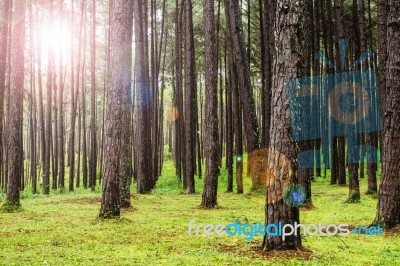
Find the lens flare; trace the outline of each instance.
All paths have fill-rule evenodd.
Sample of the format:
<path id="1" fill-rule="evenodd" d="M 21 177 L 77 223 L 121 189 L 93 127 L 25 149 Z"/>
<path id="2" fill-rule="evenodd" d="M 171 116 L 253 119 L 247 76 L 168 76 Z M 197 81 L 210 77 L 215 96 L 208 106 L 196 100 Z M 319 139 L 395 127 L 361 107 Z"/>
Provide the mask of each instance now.
<path id="1" fill-rule="evenodd" d="M 293 184 L 287 188 L 284 194 L 284 201 L 286 205 L 289 205 L 294 207 L 298 207 L 302 205 L 305 201 L 306 197 L 306 193 L 302 186 L 298 184 Z"/>
<path id="2" fill-rule="evenodd" d="M 179 111 L 177 107 L 173 106 L 170 106 L 166 108 L 164 112 L 164 119 L 168 122 L 175 122 L 179 117 Z"/>

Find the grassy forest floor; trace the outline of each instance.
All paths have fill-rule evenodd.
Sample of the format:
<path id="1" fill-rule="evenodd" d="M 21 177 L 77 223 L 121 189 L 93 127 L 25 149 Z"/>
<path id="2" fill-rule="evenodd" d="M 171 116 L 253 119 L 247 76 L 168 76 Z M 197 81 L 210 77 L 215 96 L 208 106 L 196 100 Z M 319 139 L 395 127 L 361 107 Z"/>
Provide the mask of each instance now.
<path id="1" fill-rule="evenodd" d="M 242 236 L 188 236 L 188 222 L 192 219 L 196 219 L 195 223 L 228 224 L 233 222 L 236 218 L 245 216 L 250 224 L 264 221 L 264 211 L 265 196 L 263 192 L 250 192 L 250 179 L 245 177 L 245 194 L 226 193 L 226 171 L 221 172 L 218 200 L 220 208 L 212 210 L 205 210 L 198 208 L 201 201 L 201 193 L 194 195 L 184 195 L 175 177 L 172 163 L 168 161 L 165 165 L 163 175 L 159 180 L 156 189 L 149 195 L 132 195 L 132 208 L 123 212 L 120 220 L 103 221 L 96 219 L 100 206 L 100 189 L 93 193 L 88 190 L 78 189 L 73 193 L 62 194 L 54 192 L 50 196 L 22 194 L 22 210 L 17 213 L 0 213 L 0 265 L 400 265 L 400 236 L 398 232 L 385 232 L 383 237 L 351 234 L 347 237 L 334 237 L 308 236 L 302 238 L 303 245 L 308 251 L 298 252 L 261 253 L 259 247 L 262 243 L 262 237 L 258 236 L 249 241 Z M 366 180 L 361 178 L 362 199 L 360 203 L 350 204 L 345 203 L 348 191 L 347 187 L 331 186 L 328 178 L 317 178 L 313 184 L 313 200 L 315 208 L 300 211 L 300 222 L 306 224 L 322 222 L 324 225 L 346 223 L 355 227 L 369 225 L 375 217 L 376 203 L 376 196 L 363 194 L 366 190 Z M 202 181 L 196 178 L 197 184 L 197 192 L 201 191 Z M 4 195 L 0 195 L 0 205 L 4 200 Z"/>

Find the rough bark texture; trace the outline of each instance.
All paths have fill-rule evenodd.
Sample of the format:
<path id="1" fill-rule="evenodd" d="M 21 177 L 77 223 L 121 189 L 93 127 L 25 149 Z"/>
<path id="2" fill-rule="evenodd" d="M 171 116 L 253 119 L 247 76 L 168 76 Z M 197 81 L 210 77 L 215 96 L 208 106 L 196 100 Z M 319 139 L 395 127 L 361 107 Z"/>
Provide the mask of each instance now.
<path id="1" fill-rule="evenodd" d="M 134 20 L 135 34 L 135 60 L 135 112 L 134 116 L 135 120 L 135 141 L 134 145 L 135 149 L 135 173 L 137 181 L 137 193 L 146 193 L 150 192 L 154 185 L 153 179 L 151 159 L 151 151 L 150 120 L 149 109 L 150 111 L 150 88 L 149 69 L 147 47 L 147 36 L 146 31 L 145 14 L 144 10 L 145 4 L 141 1 L 134 1 L 135 21 Z"/>
<path id="2" fill-rule="evenodd" d="M 6 200 L 5 204 L 11 207 L 18 207 L 20 204 L 19 194 L 21 175 L 21 155 L 23 148 L 22 140 L 20 137 L 20 132 L 23 126 L 22 121 L 23 88 L 24 84 L 24 56 L 25 34 L 25 0 L 18 1 L 13 1 L 13 6 L 15 22 L 12 27 L 12 35 L 11 58 L 11 85 L 10 83 L 12 94 L 10 94 L 9 117 L 7 150 L 8 162 L 8 176 Z"/>
<path id="3" fill-rule="evenodd" d="M 334 137 L 332 145 L 332 164 L 331 175 L 332 177 L 331 184 L 337 183 L 342 185 L 346 184 L 346 178 L 345 155 L 345 138 L 342 136 L 338 137 Z M 343 6 L 344 0 L 334 0 L 335 20 L 336 18 L 335 24 L 336 46 L 336 51 L 340 51 L 339 46 L 339 40 L 345 38 L 344 31 L 344 21 Z M 335 58 L 336 68 L 337 66 L 336 72 L 341 72 L 346 70 L 342 66 L 340 59 L 340 53 L 337 53 Z"/>
<path id="4" fill-rule="evenodd" d="M 262 52 L 262 73 L 263 83 L 262 104 L 262 126 L 261 147 L 269 147 L 269 132 L 271 120 L 271 104 L 272 82 L 272 67 L 274 44 L 273 32 L 275 12 L 276 0 L 266 0 L 262 6 L 263 8 L 262 15 L 259 16 L 263 18 L 262 29 L 262 45 L 265 49 Z"/>
<path id="5" fill-rule="evenodd" d="M 120 170 L 120 178 L 121 207 L 126 208 L 130 207 L 130 189 L 132 173 L 131 133 L 131 124 L 132 90 L 131 79 L 132 81 L 132 51 L 131 47 L 132 41 L 133 18 L 131 14 L 133 11 L 133 4 L 129 4 L 127 14 L 127 23 L 124 33 L 124 39 L 123 43 L 124 47 L 124 56 L 126 57 L 123 63 L 125 71 L 124 74 L 126 77 L 126 83 L 122 92 L 122 99 L 121 103 L 122 107 L 122 118 L 124 126 L 122 129 L 122 143 L 125 144 L 121 147 Z"/>
<path id="6" fill-rule="evenodd" d="M 226 166 L 228 174 L 227 192 L 233 192 L 233 155 L 234 157 L 233 149 L 234 141 L 233 118 L 233 90 L 230 77 L 230 73 L 227 74 L 229 75 L 225 75 L 226 99 L 226 113 L 225 111 L 226 117 L 225 121 L 226 123 Z M 226 70 L 229 66 L 227 64 L 227 50 L 225 44 L 225 54 L 224 56 L 225 66 Z"/>
<path id="7" fill-rule="evenodd" d="M 108 84 L 107 112 L 106 116 L 105 165 L 102 200 L 101 204 L 100 217 L 105 218 L 112 218 L 120 215 L 121 200 L 120 195 L 120 181 L 123 167 L 124 151 L 129 144 L 124 137 L 127 125 L 125 113 L 126 113 L 124 102 L 125 95 L 131 91 L 131 60 L 132 47 L 131 43 L 132 39 L 133 1 L 115 0 L 111 6 L 110 30 L 111 38 L 109 75 Z"/>
<path id="8" fill-rule="evenodd" d="M 194 172 L 195 158 L 195 143 L 196 145 L 195 132 L 196 128 L 195 124 L 197 108 L 195 108 L 196 104 L 196 84 L 195 61 L 193 27 L 192 4 L 192 0 L 185 0 L 185 20 L 186 24 L 185 31 L 186 29 L 185 40 L 185 68 L 184 72 L 185 78 L 185 118 L 184 116 L 185 124 L 185 143 L 184 150 L 185 148 L 184 178 L 186 182 L 186 193 L 190 194 L 195 193 Z"/>
<path id="9" fill-rule="evenodd" d="M 387 24 L 387 46 L 388 56 L 386 78 L 386 88 L 384 97 L 384 129 L 383 146 L 386 148 L 383 150 L 381 182 L 380 186 L 378 208 L 376 222 L 386 228 L 391 228 L 400 224 L 400 178 L 399 174 L 400 170 L 400 77 L 400 44 L 399 40 L 400 36 L 400 2 L 396 0 L 390 0 L 388 3 L 389 10 Z"/>
<path id="10" fill-rule="evenodd" d="M 290 119 L 289 101 L 287 93 L 286 83 L 291 78 L 299 76 L 300 54 L 300 36 L 299 5 L 297 1 L 285 0 L 278 0 L 275 19 L 275 53 L 276 55 L 273 66 L 273 85 L 272 98 L 273 108 L 270 132 L 270 142 L 271 152 L 269 153 L 267 171 L 271 175 L 268 175 L 266 188 L 267 196 L 265 210 L 266 224 L 292 224 L 299 221 L 299 212 L 298 208 L 285 203 L 284 199 L 286 190 L 294 183 L 296 176 L 297 166 L 296 164 L 298 149 L 292 139 L 290 131 L 297 129 L 291 128 Z M 297 235 L 288 236 L 284 241 L 281 236 L 270 236 L 266 235 L 264 238 L 263 247 L 268 250 L 291 249 L 297 249 L 301 248 L 301 241 L 299 231 Z"/>
<path id="11" fill-rule="evenodd" d="M 205 95 L 206 99 L 205 106 L 205 141 L 206 163 L 206 173 L 201 205 L 204 207 L 211 208 L 217 206 L 217 192 L 219 168 L 219 155 L 218 114 L 218 99 L 217 90 L 218 78 L 217 74 L 218 66 L 218 59 L 216 45 L 214 10 L 214 0 L 205 0 L 203 5 L 204 15 L 205 41 L 205 65 L 206 69 L 205 78 Z"/>
<path id="12" fill-rule="evenodd" d="M 311 76 L 311 62 L 313 50 L 313 4 L 311 0 L 305 0 L 302 7 L 303 11 L 302 32 L 303 36 L 301 45 L 302 45 L 301 72 L 302 77 L 307 77 Z M 305 204 L 311 204 L 311 179 L 313 175 L 313 168 L 299 168 L 298 173 L 298 179 L 299 183 L 306 193 Z M 299 147 L 301 152 L 306 151 L 312 149 L 312 140 L 306 140 L 299 143 Z M 310 114 L 307 119 L 310 120 L 311 118 L 311 113 Z M 311 105 L 311 102 L 307 103 L 307 104 Z M 310 107 L 311 112 L 313 111 Z"/>

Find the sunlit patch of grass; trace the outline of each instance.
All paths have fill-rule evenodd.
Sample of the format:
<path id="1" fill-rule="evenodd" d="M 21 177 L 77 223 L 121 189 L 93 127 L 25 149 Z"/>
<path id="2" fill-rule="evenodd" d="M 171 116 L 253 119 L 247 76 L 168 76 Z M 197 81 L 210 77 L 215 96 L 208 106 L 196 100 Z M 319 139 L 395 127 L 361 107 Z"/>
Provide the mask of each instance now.
<path id="1" fill-rule="evenodd" d="M 258 249 L 262 243 L 262 236 L 256 236 L 250 242 L 239 236 L 188 236 L 188 221 L 195 219 L 195 223 L 228 224 L 239 218 L 251 224 L 264 221 L 265 193 L 261 191 L 251 191 L 251 179 L 244 176 L 245 194 L 225 193 L 227 176 L 224 160 L 219 179 L 218 208 L 210 210 L 200 208 L 203 179 L 196 178 L 197 194 L 191 195 L 182 194 L 182 186 L 175 174 L 175 170 L 171 161 L 166 161 L 164 167 L 163 173 L 152 193 L 145 195 L 135 195 L 135 186 L 132 185 L 132 209 L 124 210 L 120 219 L 104 220 L 98 219 L 100 204 L 100 187 L 94 192 L 80 188 L 72 192 L 53 192 L 48 196 L 24 192 L 21 201 L 23 212 L 0 214 L 0 265 L 180 265 L 397 265 L 400 260 L 400 237 L 397 231 L 391 231 L 382 237 L 351 234 L 347 237 L 307 236 L 301 239 L 306 252 L 278 252 L 265 254 Z M 354 227 L 369 225 L 374 219 L 376 211 L 376 198 L 363 194 L 367 189 L 367 179 L 361 179 L 361 202 L 352 204 L 343 204 L 348 196 L 348 188 L 329 184 L 329 171 L 327 177 L 316 177 L 312 187 L 314 208 L 300 211 L 300 221 L 305 224 L 320 223 L 324 225 L 346 223 Z M 0 204 L 6 200 L 1 196 Z"/>

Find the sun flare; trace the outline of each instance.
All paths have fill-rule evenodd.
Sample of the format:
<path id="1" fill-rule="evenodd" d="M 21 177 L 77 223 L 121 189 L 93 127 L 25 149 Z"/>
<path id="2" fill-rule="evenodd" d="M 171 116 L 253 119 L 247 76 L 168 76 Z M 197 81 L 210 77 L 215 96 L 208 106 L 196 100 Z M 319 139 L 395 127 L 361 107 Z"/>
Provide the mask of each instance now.
<path id="1" fill-rule="evenodd" d="M 40 41 L 43 49 L 43 60 L 47 60 L 49 54 L 53 53 L 57 62 L 61 59 L 62 64 L 66 64 L 70 57 L 71 49 L 71 35 L 70 28 L 64 23 L 63 23 L 58 19 L 51 21 L 48 19 L 41 24 L 42 29 L 40 37 Z"/>

